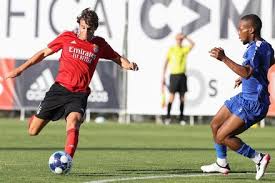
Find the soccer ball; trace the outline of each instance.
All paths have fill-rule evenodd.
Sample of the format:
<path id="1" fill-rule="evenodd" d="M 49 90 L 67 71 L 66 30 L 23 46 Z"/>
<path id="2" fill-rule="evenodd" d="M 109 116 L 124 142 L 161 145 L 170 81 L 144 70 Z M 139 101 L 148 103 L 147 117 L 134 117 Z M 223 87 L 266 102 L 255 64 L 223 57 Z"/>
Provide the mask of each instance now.
<path id="1" fill-rule="evenodd" d="M 65 175 L 69 173 L 71 169 L 72 165 L 72 159 L 70 155 L 62 151 L 59 151 L 55 152 L 50 156 L 48 164 L 51 171 L 56 174 L 65 174 Z"/>

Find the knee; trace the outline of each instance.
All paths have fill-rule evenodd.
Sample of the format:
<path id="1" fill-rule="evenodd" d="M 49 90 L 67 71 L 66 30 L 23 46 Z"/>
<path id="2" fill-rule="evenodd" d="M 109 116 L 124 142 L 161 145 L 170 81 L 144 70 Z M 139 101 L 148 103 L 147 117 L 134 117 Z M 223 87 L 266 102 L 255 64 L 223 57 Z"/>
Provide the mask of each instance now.
<path id="1" fill-rule="evenodd" d="M 28 134 L 31 136 L 36 136 L 40 133 L 35 129 L 33 128 L 29 128 L 28 130 Z"/>
<path id="2" fill-rule="evenodd" d="M 210 126 L 213 132 L 214 131 L 218 131 L 218 130 L 220 126 L 214 121 L 216 120 L 212 120 L 210 124 Z"/>
<path id="3" fill-rule="evenodd" d="M 225 138 L 221 135 L 218 133 L 215 138 L 215 142 L 218 144 L 226 145 L 225 144 Z"/>
<path id="4" fill-rule="evenodd" d="M 83 119 L 80 113 L 71 113 L 71 115 L 70 113 L 66 119 L 67 123 L 67 127 L 70 128 L 79 128 L 83 121 Z"/>

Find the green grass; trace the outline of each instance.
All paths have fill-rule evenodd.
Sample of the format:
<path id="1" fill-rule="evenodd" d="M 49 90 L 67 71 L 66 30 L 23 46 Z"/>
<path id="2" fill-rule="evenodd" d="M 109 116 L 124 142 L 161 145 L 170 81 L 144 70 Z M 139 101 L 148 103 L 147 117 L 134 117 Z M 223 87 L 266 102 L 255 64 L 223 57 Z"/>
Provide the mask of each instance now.
<path id="1" fill-rule="evenodd" d="M 154 183 L 161 182 L 191 182 L 195 183 L 210 182 L 246 183 L 251 182 L 255 182 L 255 166 L 250 160 L 240 156 L 230 150 L 228 156 L 233 172 L 227 176 L 217 175 L 206 177 L 201 176 L 200 166 L 206 163 L 212 163 L 215 159 L 215 153 L 213 149 L 213 144 L 209 126 L 186 126 L 172 125 L 168 126 L 145 123 L 125 125 L 119 124 L 113 122 L 104 124 L 84 123 L 81 129 L 79 144 L 77 152 L 76 152 L 71 173 L 67 176 L 58 176 L 51 173 L 48 168 L 48 158 L 55 151 L 63 149 L 65 141 L 65 123 L 62 121 L 55 123 L 51 123 L 43 130 L 39 136 L 31 137 L 27 134 L 26 122 L 21 122 L 16 119 L 0 119 L 0 182 L 17 182 L 24 183 L 37 182 L 41 183 L 58 182 L 86 182 L 97 180 L 138 177 L 177 175 L 182 177 L 176 177 L 152 179 L 119 181 L 122 182 L 150 182 Z M 263 129 L 259 128 L 255 129 L 250 129 L 241 136 L 244 141 L 259 150 L 270 153 L 275 159 L 275 142 L 274 127 L 268 127 Z M 260 182 L 275 182 L 275 167 L 272 162 L 268 169 L 268 174 Z M 194 177 L 185 177 L 183 176 L 193 174 L 198 175 Z"/>

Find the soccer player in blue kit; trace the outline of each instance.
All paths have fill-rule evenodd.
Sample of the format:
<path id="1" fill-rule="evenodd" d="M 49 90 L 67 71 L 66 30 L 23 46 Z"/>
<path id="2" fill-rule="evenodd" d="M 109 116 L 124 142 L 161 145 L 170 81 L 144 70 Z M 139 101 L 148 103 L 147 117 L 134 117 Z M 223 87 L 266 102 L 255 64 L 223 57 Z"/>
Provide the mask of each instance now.
<path id="1" fill-rule="evenodd" d="M 213 57 L 222 62 L 240 77 L 235 82 L 235 88 L 242 84 L 242 92 L 226 101 L 211 121 L 211 126 L 215 147 L 217 157 L 217 161 L 213 164 L 202 166 L 201 169 L 205 173 L 218 172 L 225 174 L 230 173 L 230 168 L 227 159 L 227 147 L 241 155 L 251 159 L 256 164 L 256 180 L 259 180 L 264 174 L 271 158 L 270 155 L 258 152 L 244 142 L 237 136 L 248 129 L 252 125 L 266 117 L 270 103 L 269 98 L 268 85 L 269 83 L 267 77 L 268 70 L 273 63 L 274 53 L 272 46 L 261 37 L 261 32 L 262 24 L 261 19 L 256 15 L 250 14 L 242 17 L 239 22 L 238 33 L 240 39 L 244 45 L 248 44 L 247 50 L 244 53 L 242 66 L 238 64 L 226 56 L 222 48 L 213 48 L 210 52 L 210 56 Z"/>

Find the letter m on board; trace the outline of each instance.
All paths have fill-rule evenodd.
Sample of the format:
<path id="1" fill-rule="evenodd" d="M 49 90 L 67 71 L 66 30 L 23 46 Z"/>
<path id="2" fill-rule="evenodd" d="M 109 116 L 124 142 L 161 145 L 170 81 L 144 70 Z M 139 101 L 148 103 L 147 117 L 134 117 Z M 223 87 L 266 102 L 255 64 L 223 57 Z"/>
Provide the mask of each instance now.
<path id="1" fill-rule="evenodd" d="M 246 14 L 257 14 L 260 18 L 261 12 L 261 0 L 249 0 L 244 9 L 242 12 L 238 12 L 235 5 L 233 4 L 232 0 L 221 0 L 220 3 L 220 38 L 227 38 L 228 36 L 228 25 L 229 19 L 231 19 L 236 29 L 237 29 L 239 20 L 241 17 L 242 16 Z"/>

